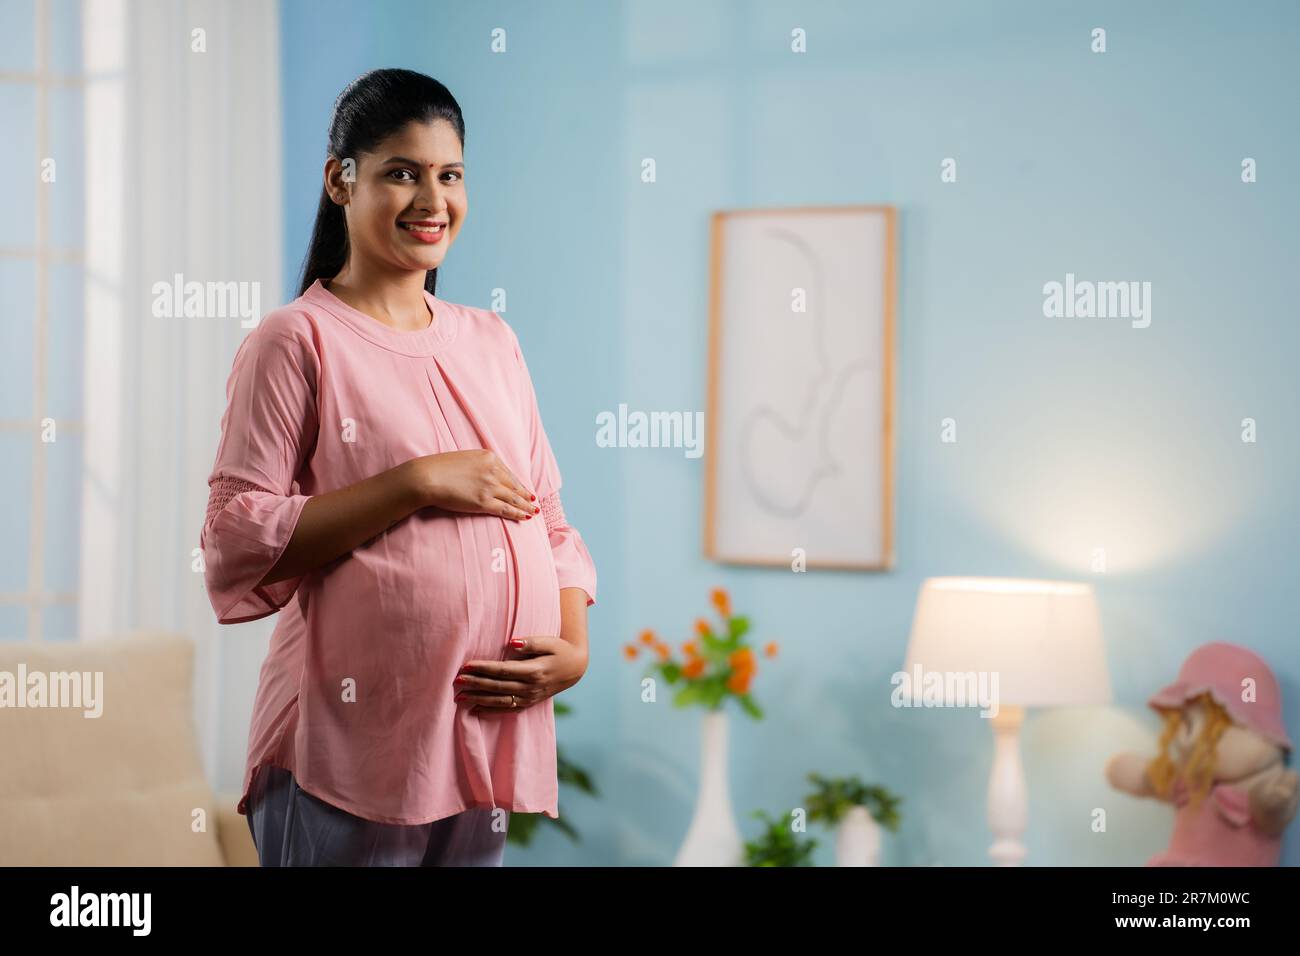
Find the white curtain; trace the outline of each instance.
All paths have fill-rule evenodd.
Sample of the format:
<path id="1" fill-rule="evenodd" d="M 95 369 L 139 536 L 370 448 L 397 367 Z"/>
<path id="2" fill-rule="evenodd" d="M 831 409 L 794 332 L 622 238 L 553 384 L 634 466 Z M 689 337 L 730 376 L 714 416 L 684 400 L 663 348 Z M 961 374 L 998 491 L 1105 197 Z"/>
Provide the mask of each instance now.
<path id="1" fill-rule="evenodd" d="M 80 585 L 80 638 L 87 640 L 140 630 L 182 632 L 196 641 L 195 721 L 209 780 L 221 790 L 238 787 L 257 668 L 275 618 L 235 627 L 217 627 L 195 558 L 233 353 L 247 331 L 238 317 L 155 317 L 153 285 L 181 274 L 186 281 L 256 283 L 263 313 L 281 304 L 281 177 L 278 18 L 276 0 L 169 2 L 165 0 L 89 0 L 85 5 L 87 204 L 86 265 L 86 442 Z"/>

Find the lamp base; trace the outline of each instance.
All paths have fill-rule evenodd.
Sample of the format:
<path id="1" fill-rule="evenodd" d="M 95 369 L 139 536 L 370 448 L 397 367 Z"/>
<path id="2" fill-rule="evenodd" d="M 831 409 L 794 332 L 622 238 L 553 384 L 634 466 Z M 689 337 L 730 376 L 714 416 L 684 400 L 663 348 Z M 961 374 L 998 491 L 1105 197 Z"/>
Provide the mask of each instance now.
<path id="1" fill-rule="evenodd" d="M 988 822 L 995 839 L 989 850 L 990 857 L 995 865 L 1004 866 L 1020 865 L 1028 854 L 1022 838 L 1027 826 L 1027 791 L 1019 750 L 1019 733 L 1024 717 L 1023 707 L 1003 706 L 990 720 L 995 740 L 994 758 L 988 789 Z"/>

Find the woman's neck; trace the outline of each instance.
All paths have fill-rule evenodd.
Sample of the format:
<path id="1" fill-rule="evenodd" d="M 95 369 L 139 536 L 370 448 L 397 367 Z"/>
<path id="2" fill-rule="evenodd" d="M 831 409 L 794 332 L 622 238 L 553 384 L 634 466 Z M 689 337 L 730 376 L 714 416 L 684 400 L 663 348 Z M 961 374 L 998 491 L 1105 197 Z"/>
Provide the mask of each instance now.
<path id="1" fill-rule="evenodd" d="M 425 271 L 380 274 L 358 267 L 349 260 L 336 276 L 322 282 L 331 293 L 348 305 L 400 331 L 420 331 L 431 325 L 434 318 L 425 298 Z"/>

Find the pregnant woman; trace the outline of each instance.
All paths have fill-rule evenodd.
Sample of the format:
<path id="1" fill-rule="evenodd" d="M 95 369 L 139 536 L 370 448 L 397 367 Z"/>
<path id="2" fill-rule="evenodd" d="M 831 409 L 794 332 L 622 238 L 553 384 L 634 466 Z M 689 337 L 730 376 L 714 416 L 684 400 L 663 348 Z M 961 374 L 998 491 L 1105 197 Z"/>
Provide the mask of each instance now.
<path id="1" fill-rule="evenodd" d="M 436 272 L 467 217 L 462 111 L 444 85 L 417 72 L 389 69 L 364 74 L 345 89 L 335 104 L 319 208 L 297 300 L 265 315 L 234 356 L 202 539 L 207 591 L 220 624 L 234 624 L 280 612 L 255 699 L 240 812 L 247 814 L 262 865 L 501 865 L 510 810 L 558 816 L 553 696 L 578 682 L 587 667 L 587 607 L 595 603 L 596 571 L 580 533 L 566 523 L 559 496 L 561 480 L 517 336 L 498 314 L 435 297 Z"/>

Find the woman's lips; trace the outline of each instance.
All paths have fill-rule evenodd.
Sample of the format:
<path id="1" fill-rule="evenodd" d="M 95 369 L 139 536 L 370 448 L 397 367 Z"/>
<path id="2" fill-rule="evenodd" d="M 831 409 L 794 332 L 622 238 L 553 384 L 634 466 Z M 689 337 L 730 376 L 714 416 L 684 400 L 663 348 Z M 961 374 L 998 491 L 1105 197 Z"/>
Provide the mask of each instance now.
<path id="1" fill-rule="evenodd" d="M 427 244 L 438 243 L 443 237 L 446 230 L 446 224 L 440 224 L 436 226 L 419 225 L 408 223 L 399 223 L 399 227 L 416 239 Z"/>

